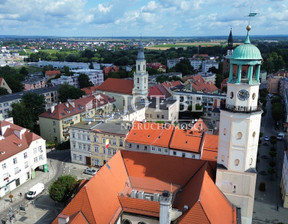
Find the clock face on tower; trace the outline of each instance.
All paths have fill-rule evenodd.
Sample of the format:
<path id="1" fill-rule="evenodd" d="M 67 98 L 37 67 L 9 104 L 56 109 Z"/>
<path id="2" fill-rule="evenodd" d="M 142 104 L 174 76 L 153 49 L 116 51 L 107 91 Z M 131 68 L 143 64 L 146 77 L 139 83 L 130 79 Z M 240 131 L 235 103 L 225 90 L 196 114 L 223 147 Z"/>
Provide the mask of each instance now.
<path id="1" fill-rule="evenodd" d="M 242 101 L 244 101 L 248 99 L 249 97 L 249 92 L 247 90 L 243 89 L 239 91 L 238 94 L 238 99 Z"/>

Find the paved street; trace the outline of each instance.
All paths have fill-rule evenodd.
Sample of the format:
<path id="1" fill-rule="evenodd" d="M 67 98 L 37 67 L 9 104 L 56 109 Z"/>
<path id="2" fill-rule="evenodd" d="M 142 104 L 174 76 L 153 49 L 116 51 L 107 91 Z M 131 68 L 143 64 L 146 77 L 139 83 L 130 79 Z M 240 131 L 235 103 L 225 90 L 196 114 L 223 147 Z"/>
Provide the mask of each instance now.
<path id="1" fill-rule="evenodd" d="M 271 103 L 269 99 L 266 106 L 267 111 L 266 115 L 262 119 L 261 130 L 264 134 L 261 139 L 261 143 L 258 150 L 259 155 L 258 157 L 259 161 L 257 164 L 257 171 L 258 171 L 256 188 L 253 220 L 253 224 L 271 223 L 275 224 L 280 223 L 288 223 L 288 209 L 284 209 L 282 206 L 283 203 L 281 198 L 280 187 L 281 175 L 282 171 L 283 157 L 284 150 L 287 149 L 286 140 L 278 141 L 275 146 L 277 152 L 277 156 L 273 159 L 276 163 L 275 169 L 276 173 L 271 176 L 267 171 L 270 165 L 268 164 L 273 160 L 269 154 L 269 152 L 272 146 L 270 142 L 264 140 L 264 136 L 277 136 L 278 133 L 283 131 L 282 126 L 279 130 L 275 130 L 274 125 L 274 121 L 271 114 Z M 259 191 L 259 184 L 263 181 L 266 185 L 266 191 L 264 192 Z M 277 204 L 279 207 L 279 211 L 277 211 Z"/>
<path id="2" fill-rule="evenodd" d="M 77 165 L 69 163 L 70 159 L 70 155 L 69 150 L 65 150 L 61 151 L 54 151 L 48 152 L 48 158 L 49 172 L 45 173 L 41 171 L 37 171 L 35 178 L 25 183 L 16 189 L 11 192 L 14 196 L 14 201 L 11 203 L 8 195 L 0 199 L 0 220 L 8 220 L 8 211 L 9 207 L 12 207 L 15 217 L 14 224 L 29 224 L 34 223 L 45 224 L 51 223 L 51 222 L 63 208 L 63 205 L 56 203 L 49 197 L 48 192 L 48 188 L 52 182 L 54 180 L 58 177 L 63 174 L 70 174 L 74 175 L 78 178 L 90 178 L 92 177 L 82 173 L 86 166 L 81 165 Z M 23 197 L 25 193 L 34 185 L 40 182 L 45 183 L 45 191 L 34 200 L 28 200 Z M 25 208 L 25 211 L 20 211 L 20 206 Z M 20 196 L 20 191 L 23 195 L 21 198 Z M 9 221 L 6 223 L 10 223 Z"/>

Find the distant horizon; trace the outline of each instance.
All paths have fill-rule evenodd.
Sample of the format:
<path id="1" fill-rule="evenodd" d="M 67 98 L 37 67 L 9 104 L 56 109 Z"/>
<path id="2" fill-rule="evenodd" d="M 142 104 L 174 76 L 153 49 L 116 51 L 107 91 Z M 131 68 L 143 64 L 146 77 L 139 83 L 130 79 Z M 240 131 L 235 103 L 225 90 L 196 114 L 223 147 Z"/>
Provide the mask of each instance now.
<path id="1" fill-rule="evenodd" d="M 284 36 L 288 35 L 288 2 L 283 0 L 263 0 L 259 5 L 259 1 L 235 0 L 236 1 L 224 0 L 220 1 L 214 0 L 201 0 L 197 1 L 185 0 L 150 0 L 146 1 L 142 0 L 137 1 L 131 0 L 43 0 L 31 0 L 27 1 L 17 0 L 0 1 L 0 21 L 1 25 L 0 30 L 0 34 L 10 36 L 14 35 L 19 36 L 86 37 L 136 37 L 140 36 L 147 37 L 196 37 L 219 36 L 228 36 L 231 28 L 234 36 L 241 36 L 246 34 L 246 26 L 250 23 L 252 27 L 251 36 L 256 35 L 264 36 L 269 35 L 277 35 Z"/>

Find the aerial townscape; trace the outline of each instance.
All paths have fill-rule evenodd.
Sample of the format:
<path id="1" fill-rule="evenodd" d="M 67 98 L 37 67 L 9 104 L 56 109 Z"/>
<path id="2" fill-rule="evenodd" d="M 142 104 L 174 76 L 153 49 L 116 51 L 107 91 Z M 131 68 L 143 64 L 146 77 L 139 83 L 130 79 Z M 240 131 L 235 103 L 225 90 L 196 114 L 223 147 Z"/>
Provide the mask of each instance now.
<path id="1" fill-rule="evenodd" d="M 288 224 L 288 32 L 287 2 L 282 1 L 263 0 L 263 6 L 258 6 L 256 2 L 224 1 L 219 3 L 212 0 L 200 1 L 124 1 L 61 0 L 45 1 L 31 0 L 27 2 L 7 0 L 0 3 L 1 16 L 0 43 L 0 219 L 2 224 L 49 224 L 202 224 Z"/>

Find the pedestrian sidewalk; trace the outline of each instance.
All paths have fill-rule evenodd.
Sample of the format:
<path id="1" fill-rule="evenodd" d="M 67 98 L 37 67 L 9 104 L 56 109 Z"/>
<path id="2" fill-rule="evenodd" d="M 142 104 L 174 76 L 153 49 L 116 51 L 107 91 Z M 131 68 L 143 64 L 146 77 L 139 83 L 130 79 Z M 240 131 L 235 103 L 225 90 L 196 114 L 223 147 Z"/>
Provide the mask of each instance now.
<path id="1" fill-rule="evenodd" d="M 0 219 L 5 217 L 8 216 L 8 210 L 10 206 L 14 209 L 12 210 L 19 209 L 20 204 L 24 204 L 26 205 L 32 202 L 34 200 L 30 201 L 26 199 L 25 200 L 25 195 L 29 190 L 31 187 L 40 182 L 40 183 L 44 183 L 45 187 L 45 191 L 47 191 L 51 181 L 55 176 L 57 172 L 57 164 L 61 162 L 57 161 L 51 161 L 49 158 L 47 161 L 49 170 L 50 171 L 46 173 L 42 171 L 36 171 L 35 174 L 35 178 L 27 181 L 0 199 Z M 11 193 L 14 197 L 12 203 L 9 197 Z"/>

